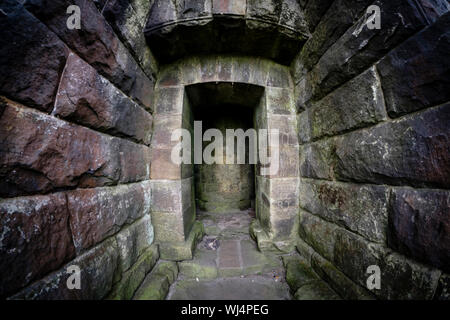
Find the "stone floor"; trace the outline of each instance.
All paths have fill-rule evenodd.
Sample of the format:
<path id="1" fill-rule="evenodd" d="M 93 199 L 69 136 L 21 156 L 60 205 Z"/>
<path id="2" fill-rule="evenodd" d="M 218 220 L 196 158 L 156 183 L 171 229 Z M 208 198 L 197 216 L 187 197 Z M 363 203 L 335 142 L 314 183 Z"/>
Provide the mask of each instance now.
<path id="1" fill-rule="evenodd" d="M 204 225 L 206 235 L 198 246 L 193 260 L 180 262 L 178 280 L 171 286 L 167 299 L 217 300 L 226 299 L 240 300 L 244 299 L 261 300 L 284 300 L 292 298 L 289 291 L 289 287 L 285 281 L 283 265 L 280 256 L 260 253 L 249 235 L 249 226 L 254 216 L 253 211 L 242 211 L 233 213 L 215 214 L 210 214 L 203 212 L 198 213 L 198 218 Z"/>
<path id="2" fill-rule="evenodd" d="M 214 214 L 202 212 L 198 213 L 198 219 L 205 226 L 205 235 L 197 247 L 192 260 L 187 260 L 176 263 L 171 261 L 160 261 L 154 269 L 146 278 L 134 295 L 133 299 L 148 300 L 160 299 L 179 300 L 288 300 L 292 299 L 303 300 L 323 300 L 340 299 L 340 297 L 307 266 L 298 254 L 278 255 L 271 253 L 261 253 L 249 235 L 249 226 L 254 217 L 254 212 L 249 210 L 219 214 Z"/>

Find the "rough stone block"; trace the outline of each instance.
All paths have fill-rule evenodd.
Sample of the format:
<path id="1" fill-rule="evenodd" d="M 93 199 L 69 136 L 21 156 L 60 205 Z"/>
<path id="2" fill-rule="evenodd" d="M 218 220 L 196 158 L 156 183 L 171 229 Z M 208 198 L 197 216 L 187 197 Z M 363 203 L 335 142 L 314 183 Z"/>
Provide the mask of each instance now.
<path id="1" fill-rule="evenodd" d="M 371 292 L 366 289 L 355 283 L 346 276 L 340 271 L 331 263 L 316 253 L 313 253 L 311 261 L 311 265 L 314 271 L 334 290 L 342 297 L 347 300 L 375 300 L 375 296 Z"/>
<path id="2" fill-rule="evenodd" d="M 436 289 L 441 272 L 435 269 L 419 264 L 408 259 L 379 245 L 368 242 L 362 238 L 343 230 L 339 230 L 336 235 L 336 240 L 334 254 L 334 264 L 352 280 L 365 287 L 368 275 L 366 272 L 369 265 L 376 265 L 380 267 L 381 275 L 381 289 L 373 289 L 372 292 L 378 297 L 384 299 L 431 299 Z"/>
<path id="3" fill-rule="evenodd" d="M 110 152 L 112 148 L 112 138 L 101 135 L 91 130 L 70 124 L 3 99 L 2 103 L 5 107 L 0 119 L 0 134 L 4 148 L 0 151 L 2 168 L 1 176 L 4 177 L 0 183 L 1 196 L 15 196 L 32 193 L 47 192 L 55 188 L 72 187 L 85 184 L 88 179 L 90 185 L 100 185 L 118 181 L 120 173 L 118 155 Z"/>
<path id="4" fill-rule="evenodd" d="M 319 22 L 322 17 L 326 12 L 333 2 L 333 0 L 317 0 L 313 1 L 307 1 L 307 2 L 304 8 L 304 15 L 310 30 L 313 31 Z"/>
<path id="5" fill-rule="evenodd" d="M 176 262 L 171 262 L 165 261 L 157 264 L 152 272 L 147 276 L 142 284 L 136 292 L 133 298 L 135 300 L 163 300 L 166 296 L 169 290 L 170 285 L 175 281 L 178 275 L 178 268 Z"/>
<path id="6" fill-rule="evenodd" d="M 332 138 L 300 146 L 299 150 L 300 156 L 299 160 L 300 172 L 300 176 L 310 178 L 332 180 L 334 175 L 333 166 L 335 160 L 334 156 L 336 139 Z"/>
<path id="7" fill-rule="evenodd" d="M 193 258 L 193 253 L 195 249 L 197 244 L 202 238 L 204 234 L 204 230 L 203 226 L 201 222 L 195 222 L 190 231 L 188 236 L 185 241 L 181 242 L 160 242 L 160 251 L 161 259 L 169 260 L 174 261 L 189 260 Z"/>
<path id="8" fill-rule="evenodd" d="M 366 8 L 373 2 L 369 0 L 356 2 L 347 0 L 337 0 L 339 1 L 334 1 L 322 18 L 310 38 L 305 44 L 301 51 L 299 59 L 302 63 L 297 65 L 300 70 L 311 70 L 314 65 L 318 62 L 320 58 L 327 50 L 332 45 L 336 42 L 343 33 L 357 21 Z M 305 71 L 299 71 L 295 74 L 305 74 Z"/>
<path id="9" fill-rule="evenodd" d="M 107 299 L 114 300 L 130 300 L 143 281 L 148 272 L 153 269 L 159 257 L 157 246 L 151 246 L 146 249 L 135 263 L 129 270 L 122 274 L 121 279 L 118 283 L 114 285 L 111 293 L 109 293 Z"/>
<path id="10" fill-rule="evenodd" d="M 112 28 L 103 17 L 92 1 L 78 0 L 60 0 L 56 1 L 38 0 L 29 0 L 23 5 L 33 14 L 55 33 L 78 55 L 89 64 L 93 66 L 103 75 L 116 85 L 125 93 L 148 107 L 149 92 L 152 88 L 151 82 L 145 75 L 131 55 L 115 34 Z M 68 29 L 66 25 L 67 21 L 67 7 L 74 4 L 78 5 L 81 10 L 81 32 L 74 32 Z"/>
<path id="11" fill-rule="evenodd" d="M 78 57 L 75 54 L 71 53 L 68 58 L 67 64 L 64 70 L 56 98 L 55 107 L 52 114 L 65 119 L 102 131 L 116 135 L 128 137 L 136 141 L 150 144 L 152 125 L 153 118 L 151 114 L 145 111 L 138 105 L 117 89 L 107 80 L 98 74 L 96 70 Z"/>
<path id="12" fill-rule="evenodd" d="M 122 230 L 116 235 L 116 239 L 119 251 L 119 259 L 122 272 L 127 271 L 137 260 L 146 249 L 153 243 L 154 235 L 153 225 L 151 223 L 150 215 L 146 214 L 140 219 L 135 222 L 131 225 Z"/>
<path id="13" fill-rule="evenodd" d="M 54 96 L 58 86 L 61 71 L 64 67 L 68 50 L 62 41 L 42 23 L 27 11 L 16 0 L 5 0 L 0 4 L 0 8 L 3 12 L 0 18 L 0 70 L 0 93 L 12 99 L 25 104 L 30 107 L 36 108 L 49 113 L 53 108 Z"/>
<path id="14" fill-rule="evenodd" d="M 113 139 L 113 150 L 116 150 L 120 158 L 119 165 L 120 163 L 120 174 L 119 183 L 129 183 L 138 181 L 147 180 L 150 178 L 151 159 L 151 150 L 148 146 L 141 145 L 122 139 Z"/>
<path id="15" fill-rule="evenodd" d="M 0 234 L 2 235 L 0 243 L 0 271 L 2 275 L 0 279 L 0 297 L 6 297 L 27 285 L 32 281 L 38 279 L 51 271 L 58 269 L 62 264 L 75 257 L 75 250 L 72 240 L 69 225 L 69 214 L 66 203 L 66 197 L 62 192 L 57 194 L 0 200 Z"/>
<path id="16" fill-rule="evenodd" d="M 449 88 L 450 84 L 450 64 L 447 58 L 450 47 L 450 12 L 440 18 L 436 23 L 409 39 L 393 50 L 377 64 L 381 78 L 389 116 L 396 117 L 421 109 L 447 102 L 450 98 Z"/>
<path id="17" fill-rule="evenodd" d="M 398 121 L 384 124 L 367 130 L 348 134 L 336 145 L 336 162 L 334 170 L 337 178 L 341 180 L 352 180 L 370 182 L 381 184 L 387 183 L 396 185 L 405 184 L 416 186 L 426 186 L 447 187 L 450 180 L 450 171 L 448 142 L 450 132 L 448 124 L 450 120 L 450 103 Z"/>
<path id="18" fill-rule="evenodd" d="M 100 242 L 109 236 L 115 233 L 126 223 L 130 223 L 143 216 L 149 214 L 151 199 L 149 182 L 113 187 L 90 189 L 82 189 L 71 191 L 67 193 L 68 206 L 71 218 L 70 224 L 77 253 Z"/>
<path id="19" fill-rule="evenodd" d="M 377 78 L 376 72 L 374 66 L 368 70 L 345 84 L 316 103 L 311 103 L 311 107 L 306 111 L 309 122 L 309 127 L 311 131 L 309 136 L 313 139 L 340 134 L 344 132 L 375 124 L 386 119 L 386 114 L 383 97 L 380 84 Z"/>
<path id="20" fill-rule="evenodd" d="M 295 300 L 342 300 L 326 283 L 321 280 L 316 280 L 304 285 L 298 289 L 294 296 Z"/>
<path id="21" fill-rule="evenodd" d="M 117 245 L 114 239 L 109 239 L 96 247 L 88 251 L 71 262 L 67 266 L 75 265 L 80 267 L 81 273 L 81 290 L 70 290 L 67 286 L 67 281 L 71 273 L 67 273 L 66 267 L 59 270 L 34 283 L 13 296 L 9 299 L 18 300 L 98 300 L 105 298 L 120 274 L 118 274 L 118 256 Z"/>
<path id="22" fill-rule="evenodd" d="M 286 280 L 291 290 L 294 294 L 298 289 L 304 285 L 312 282 L 318 279 L 314 273 L 309 266 L 304 263 L 301 258 L 296 255 L 290 256 L 282 256 L 284 266 L 286 271 Z"/>
<path id="23" fill-rule="evenodd" d="M 157 72 L 158 66 L 156 61 L 146 43 L 143 31 L 145 26 L 152 2 L 148 1 L 133 0 L 127 1 L 120 0 L 118 1 L 109 1 L 101 12 L 117 34 L 121 37 L 132 51 L 149 77 L 153 74 Z"/>
<path id="24" fill-rule="evenodd" d="M 398 251 L 417 260 L 432 265 L 449 273 L 450 270 L 450 191 L 396 189 L 393 190 L 391 200 L 391 208 L 389 218 L 389 246 Z"/>
<path id="25" fill-rule="evenodd" d="M 325 52 L 316 65 L 309 76 L 313 83 L 313 91 L 312 95 L 315 100 L 319 99 L 339 86 L 368 68 L 392 49 L 406 39 L 426 26 L 426 21 L 417 6 L 413 1 L 394 0 L 380 0 L 373 3 L 381 8 L 382 26 L 380 29 L 368 29 L 367 22 L 371 14 L 366 13 L 361 17 L 357 17 L 359 20 Z"/>
<path id="26" fill-rule="evenodd" d="M 334 249 L 334 244 L 336 240 L 336 234 L 338 230 L 337 226 L 302 210 L 300 210 L 299 221 L 299 234 L 301 238 L 319 253 L 328 260 L 332 261 L 335 254 Z"/>
<path id="27" fill-rule="evenodd" d="M 299 144 L 303 144 L 311 141 L 311 129 L 309 113 L 308 111 L 303 111 L 297 115 L 297 120 L 298 136 Z"/>
<path id="28" fill-rule="evenodd" d="M 436 290 L 435 294 L 433 298 L 435 300 L 439 300 L 446 301 L 450 300 L 450 275 L 448 274 L 442 274 L 439 280 L 438 286 Z"/>
<path id="29" fill-rule="evenodd" d="M 318 181 L 306 179 L 302 179 L 300 183 L 300 206 L 306 210 L 327 220 L 337 224 L 358 234 L 374 242 L 385 243 L 386 239 L 388 223 L 388 188 L 381 186 L 365 186 L 352 184 L 333 182 Z"/>
<path id="30" fill-rule="evenodd" d="M 427 18 L 430 22 L 434 22 L 442 15 L 449 11 L 450 11 L 450 3 L 446 0 L 419 0 L 419 2 L 423 9 Z"/>

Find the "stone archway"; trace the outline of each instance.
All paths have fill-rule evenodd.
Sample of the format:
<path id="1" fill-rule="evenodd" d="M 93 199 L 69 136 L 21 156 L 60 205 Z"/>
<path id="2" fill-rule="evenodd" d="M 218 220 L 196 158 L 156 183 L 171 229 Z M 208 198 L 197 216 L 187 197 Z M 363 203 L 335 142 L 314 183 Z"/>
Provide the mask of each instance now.
<path id="1" fill-rule="evenodd" d="M 297 124 L 293 99 L 293 90 L 291 77 L 288 68 L 265 59 L 233 56 L 211 56 L 199 58 L 195 57 L 188 58 L 162 68 L 155 91 L 156 96 L 154 122 L 154 134 L 152 142 L 152 164 L 151 168 L 152 190 L 152 217 L 155 228 L 155 236 L 160 245 L 163 259 L 176 260 L 190 259 L 196 242 L 202 233 L 202 226 L 195 222 L 195 211 L 193 165 L 177 165 L 171 162 L 171 150 L 177 142 L 171 141 L 171 134 L 173 130 L 180 128 L 192 130 L 193 116 L 191 108 L 192 102 L 187 93 L 186 87 L 196 84 L 209 83 L 234 83 L 250 87 L 261 88 L 262 93 L 254 114 L 255 127 L 259 129 L 280 129 L 279 157 L 280 161 L 278 174 L 270 176 L 263 176 L 256 172 L 256 209 L 257 219 L 252 223 L 251 232 L 261 250 L 278 250 L 286 252 L 293 250 L 298 215 L 299 161 L 298 143 L 296 129 Z M 235 99 L 242 99 L 242 94 L 238 94 Z"/>

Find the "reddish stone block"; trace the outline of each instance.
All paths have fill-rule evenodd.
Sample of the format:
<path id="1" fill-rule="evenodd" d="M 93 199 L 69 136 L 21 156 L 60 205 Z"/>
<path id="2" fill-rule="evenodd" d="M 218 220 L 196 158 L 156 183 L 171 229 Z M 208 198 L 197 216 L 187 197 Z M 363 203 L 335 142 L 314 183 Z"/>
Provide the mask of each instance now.
<path id="1" fill-rule="evenodd" d="M 0 296 L 5 296 L 13 293 L 31 282 L 56 269 L 74 257 L 75 251 L 68 222 L 69 216 L 66 204 L 66 197 L 62 192 L 57 194 L 9 199 L 0 201 L 0 232 L 1 236 L 0 245 L 0 271 L 2 275 L 0 279 Z"/>

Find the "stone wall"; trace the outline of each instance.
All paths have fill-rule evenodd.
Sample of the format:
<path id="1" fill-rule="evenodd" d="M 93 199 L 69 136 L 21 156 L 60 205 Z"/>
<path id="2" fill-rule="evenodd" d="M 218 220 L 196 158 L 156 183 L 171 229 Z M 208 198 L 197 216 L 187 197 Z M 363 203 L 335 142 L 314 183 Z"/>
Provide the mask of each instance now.
<path id="1" fill-rule="evenodd" d="M 159 67 L 145 43 L 143 31 L 151 5 L 150 1 L 103 1 L 77 0 L 5 0 L 0 3 L 0 264 L 0 296 L 4 298 L 31 299 L 95 299 L 110 298 L 130 299 L 139 285 L 158 260 L 159 250 L 153 242 L 153 227 L 150 215 L 151 198 L 150 169 L 150 144 L 153 128 L 153 101 L 154 79 Z M 81 30 L 70 30 L 65 26 L 69 15 L 65 12 L 72 3 L 81 8 Z M 66 281 L 71 273 L 67 273 L 67 266 L 76 265 L 81 269 L 81 290 L 68 290 Z"/>
<path id="2" fill-rule="evenodd" d="M 345 298 L 366 298 L 372 296 L 391 299 L 448 299 L 448 277 L 450 262 L 450 194 L 448 190 L 450 178 L 450 135 L 449 72 L 448 53 L 450 49 L 450 6 L 447 1 L 370 1 L 315 1 L 314 13 L 308 13 L 308 6 L 314 1 L 306 1 L 305 16 L 310 25 L 312 34 L 290 67 L 294 77 L 300 147 L 300 195 L 299 242 L 297 248 L 316 273 L 329 282 L 332 287 Z M 367 29 L 365 9 L 372 3 L 381 6 L 381 30 Z M 378 265 L 381 270 L 381 289 L 366 290 L 367 267 L 371 265 Z"/>

